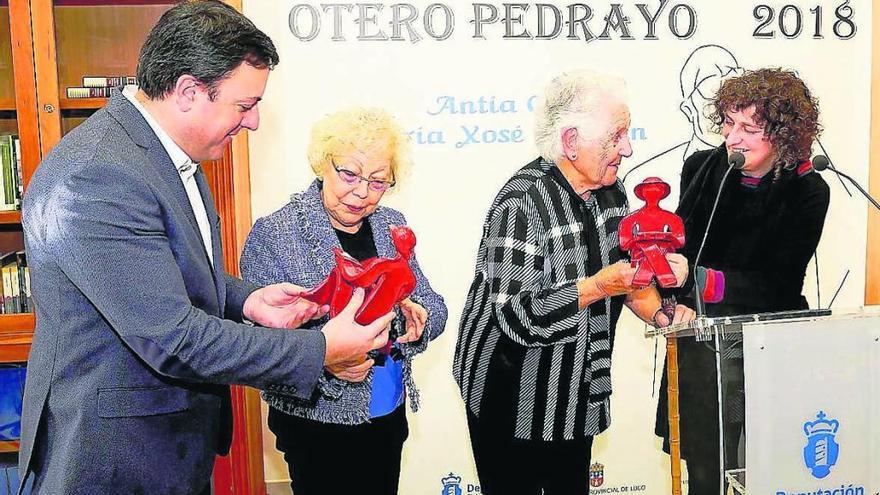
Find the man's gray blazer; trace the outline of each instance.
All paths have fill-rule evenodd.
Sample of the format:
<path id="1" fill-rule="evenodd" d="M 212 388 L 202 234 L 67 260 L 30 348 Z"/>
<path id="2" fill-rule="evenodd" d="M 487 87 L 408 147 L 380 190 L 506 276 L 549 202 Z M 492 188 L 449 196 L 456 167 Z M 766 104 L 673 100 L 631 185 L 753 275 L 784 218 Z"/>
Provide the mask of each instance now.
<path id="1" fill-rule="evenodd" d="M 61 140 L 35 172 L 23 202 L 23 223 L 37 322 L 28 365 L 23 410 L 20 468 L 21 480 L 34 475 L 34 494 L 198 494 L 209 482 L 215 455 L 227 453 L 232 432 L 228 384 L 240 384 L 309 398 L 322 371 L 325 343 L 322 333 L 314 331 L 262 329 L 240 323 L 243 303 L 254 288 L 224 273 L 219 220 L 202 172 L 196 175 L 210 221 L 213 244 L 213 266 L 209 260 L 181 179 L 156 135 L 134 106 L 117 91 L 103 108 Z"/>

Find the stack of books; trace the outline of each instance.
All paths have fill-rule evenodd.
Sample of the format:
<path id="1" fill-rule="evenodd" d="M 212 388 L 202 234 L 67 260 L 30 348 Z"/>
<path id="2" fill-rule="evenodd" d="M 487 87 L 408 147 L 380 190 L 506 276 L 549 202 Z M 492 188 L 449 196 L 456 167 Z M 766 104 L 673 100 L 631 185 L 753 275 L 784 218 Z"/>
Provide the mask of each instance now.
<path id="1" fill-rule="evenodd" d="M 33 302 L 26 255 L 24 251 L 4 253 L 0 258 L 0 274 L 2 274 L 2 305 L 0 305 L 0 313 L 7 314 L 26 313 L 33 312 Z"/>
<path id="2" fill-rule="evenodd" d="M 136 77 L 130 76 L 84 76 L 82 79 L 82 87 L 69 87 L 65 90 L 69 99 L 82 98 L 109 97 L 112 88 L 133 84 L 137 84 Z"/>
<path id="3" fill-rule="evenodd" d="M 20 141 L 17 135 L 6 133 L 0 134 L 0 176 L 2 176 L 2 198 L 0 198 L 0 211 L 7 211 L 20 209 L 21 198 L 23 193 L 23 188 L 21 174 L 21 154 Z"/>

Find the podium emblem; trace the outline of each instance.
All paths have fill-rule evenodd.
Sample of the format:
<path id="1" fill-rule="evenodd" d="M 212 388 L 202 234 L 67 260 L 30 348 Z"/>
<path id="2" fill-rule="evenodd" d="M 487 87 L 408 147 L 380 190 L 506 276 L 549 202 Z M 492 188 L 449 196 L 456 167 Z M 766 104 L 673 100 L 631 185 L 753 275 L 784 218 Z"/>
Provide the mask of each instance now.
<path id="1" fill-rule="evenodd" d="M 589 475 L 589 483 L 591 487 L 600 487 L 604 482 L 604 465 L 600 463 L 596 462 L 590 466 Z"/>
<path id="2" fill-rule="evenodd" d="M 462 478 L 450 472 L 449 475 L 441 479 L 443 486 L 441 493 L 441 495 L 462 495 L 462 491 L 460 487 L 461 480 Z"/>
<path id="3" fill-rule="evenodd" d="M 803 455 L 805 464 L 815 478 L 820 479 L 829 475 L 831 467 L 835 465 L 838 458 L 839 446 L 835 440 L 835 436 L 839 428 L 839 422 L 834 419 L 827 419 L 824 411 L 819 411 L 815 421 L 808 421 L 802 426 L 808 441 L 803 450 Z"/>

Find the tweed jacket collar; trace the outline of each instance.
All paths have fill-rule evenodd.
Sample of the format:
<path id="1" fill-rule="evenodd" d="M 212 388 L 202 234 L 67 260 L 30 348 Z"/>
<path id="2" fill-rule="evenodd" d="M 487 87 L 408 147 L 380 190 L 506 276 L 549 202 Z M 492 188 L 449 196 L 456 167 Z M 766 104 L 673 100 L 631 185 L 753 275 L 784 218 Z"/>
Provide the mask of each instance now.
<path id="1" fill-rule="evenodd" d="M 324 207 L 321 195 L 322 182 L 317 179 L 306 190 L 291 196 L 291 203 L 298 218 L 296 223 L 298 227 L 300 236 L 305 242 L 312 263 L 320 274 L 321 279 L 327 275 L 335 265 L 335 260 L 333 254 L 333 248 L 341 248 L 337 235 L 331 224 L 329 215 Z M 379 257 L 392 257 L 397 253 L 390 239 L 389 230 L 391 219 L 387 208 L 379 206 L 369 217 L 369 223 Z"/>

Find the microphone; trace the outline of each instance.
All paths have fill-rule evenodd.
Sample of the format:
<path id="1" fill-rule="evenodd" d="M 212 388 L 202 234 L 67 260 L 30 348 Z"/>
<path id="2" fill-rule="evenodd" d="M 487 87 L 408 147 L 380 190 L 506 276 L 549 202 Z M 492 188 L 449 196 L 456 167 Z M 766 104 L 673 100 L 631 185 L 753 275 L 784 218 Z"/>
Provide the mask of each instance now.
<path id="1" fill-rule="evenodd" d="M 815 170 L 820 171 L 824 171 L 830 166 L 830 162 L 826 156 L 822 155 L 816 155 L 812 160 L 812 166 Z"/>
<path id="2" fill-rule="evenodd" d="M 745 158 L 743 154 L 739 152 L 734 152 L 728 156 L 728 162 L 729 166 L 722 179 L 709 217 L 699 249 L 693 263 L 693 267 L 695 274 L 694 278 L 695 290 L 695 303 L 697 316 L 705 316 L 705 311 L 704 304 L 702 300 L 702 292 L 696 272 L 703 250 L 705 246 L 709 231 L 716 212 L 724 185 L 729 174 L 734 169 L 741 170 L 745 163 Z"/>
<path id="3" fill-rule="evenodd" d="M 874 207 L 880 210 L 880 204 L 851 177 L 835 168 L 827 157 L 823 155 L 817 155 L 812 160 L 812 165 L 815 170 L 820 172 L 829 169 L 839 176 L 847 179 L 851 183 L 872 203 Z"/>
<path id="4" fill-rule="evenodd" d="M 743 154 L 739 152 L 735 152 L 728 156 L 728 163 L 732 169 L 742 170 L 744 166 L 745 162 L 745 158 Z"/>

